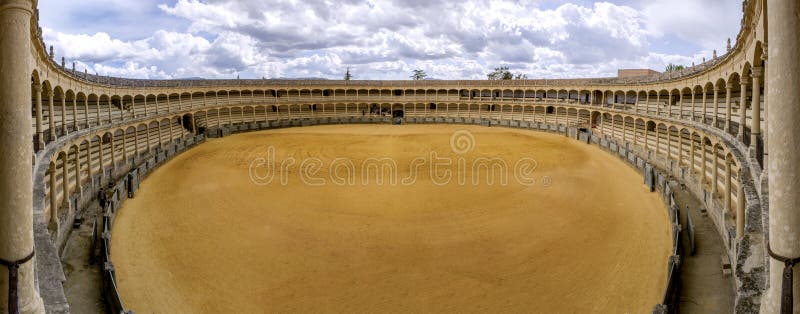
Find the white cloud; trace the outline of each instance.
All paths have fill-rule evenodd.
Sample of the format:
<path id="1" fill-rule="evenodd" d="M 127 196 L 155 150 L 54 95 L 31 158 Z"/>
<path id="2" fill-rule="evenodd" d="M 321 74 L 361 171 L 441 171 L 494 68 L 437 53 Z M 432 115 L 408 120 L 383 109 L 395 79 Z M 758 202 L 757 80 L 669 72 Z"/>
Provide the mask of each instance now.
<path id="1" fill-rule="evenodd" d="M 103 75 L 148 78 L 177 78 L 188 77 L 229 78 L 241 74 L 243 78 L 278 77 L 317 77 L 339 79 L 349 66 L 358 79 L 406 79 L 413 68 L 425 69 L 430 77 L 442 79 L 483 78 L 490 69 L 503 65 L 532 77 L 571 77 L 614 76 L 618 67 L 645 67 L 660 69 L 668 62 L 687 64 L 709 54 L 711 44 L 729 31 L 728 26 L 714 25 L 703 28 L 703 35 L 692 36 L 692 28 L 714 22 L 694 11 L 714 16 L 727 13 L 727 7 L 718 9 L 723 13 L 709 13 L 710 9 L 699 9 L 693 0 L 656 0 L 624 5 L 600 2 L 585 6 L 569 3 L 546 9 L 531 1 L 471 0 L 457 2 L 418 0 L 305 0 L 216 0 L 212 1 L 180 0 L 171 5 L 153 3 L 149 0 L 134 4 L 128 3 L 134 13 L 146 12 L 146 3 L 156 16 L 141 16 L 142 21 L 179 20 L 170 29 L 149 25 L 156 30 L 147 36 L 125 40 L 111 30 L 99 29 L 94 34 L 64 33 L 45 27 L 44 39 L 70 60 L 77 60 Z M 703 48 L 697 55 L 686 56 L 652 52 L 652 43 L 674 35 Z M 702 1 L 722 6 L 722 0 Z M 677 5 L 688 10 L 666 10 Z M 82 0 L 70 5 L 83 6 L 87 0 Z"/>

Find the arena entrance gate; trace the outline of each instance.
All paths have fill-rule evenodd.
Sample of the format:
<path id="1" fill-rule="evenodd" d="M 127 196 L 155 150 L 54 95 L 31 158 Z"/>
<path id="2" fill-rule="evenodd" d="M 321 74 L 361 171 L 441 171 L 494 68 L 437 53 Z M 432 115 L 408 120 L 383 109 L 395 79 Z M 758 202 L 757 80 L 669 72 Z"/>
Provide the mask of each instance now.
<path id="1" fill-rule="evenodd" d="M 392 124 L 399 125 L 403 123 L 404 117 L 404 111 L 402 106 L 397 105 L 392 108 Z"/>

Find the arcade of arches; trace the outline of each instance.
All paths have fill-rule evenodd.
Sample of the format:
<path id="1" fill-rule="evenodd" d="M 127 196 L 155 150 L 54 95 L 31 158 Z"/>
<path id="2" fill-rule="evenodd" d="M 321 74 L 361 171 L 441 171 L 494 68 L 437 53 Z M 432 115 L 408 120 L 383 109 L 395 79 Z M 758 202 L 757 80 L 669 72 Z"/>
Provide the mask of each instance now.
<path id="1" fill-rule="evenodd" d="M 778 313 L 784 264 L 767 254 L 767 238 L 774 254 L 791 258 L 800 256 L 800 240 L 796 239 L 800 225 L 800 183 L 796 178 L 800 156 L 800 142 L 792 136 L 800 132 L 800 90 L 796 89 L 800 81 L 800 2 L 771 0 L 745 0 L 742 27 L 735 44 L 725 55 L 675 74 L 621 79 L 490 81 L 298 81 L 243 80 L 160 81 L 105 78 L 79 73 L 55 62 L 41 40 L 35 0 L 1 0 L 0 7 L 0 135 L 4 152 L 0 157 L 0 260 L 20 260 L 35 249 L 37 263 L 19 264 L 19 300 L 21 312 L 56 311 L 61 306 L 54 290 L 62 289 L 58 274 L 58 248 L 62 246 L 77 209 L 93 201 L 98 188 L 120 177 L 142 161 L 200 134 L 215 134 L 224 129 L 247 129 L 251 126 L 302 125 L 302 121 L 347 121 L 398 116 L 407 119 L 457 119 L 461 121 L 518 121 L 586 129 L 645 153 L 654 165 L 702 188 L 692 192 L 708 200 L 706 204 L 735 264 L 736 311 Z M 0 309 L 5 309 L 9 284 L 6 268 L 0 268 Z M 794 276 L 794 309 L 800 309 L 800 276 Z M 47 263 L 48 256 L 56 258 L 56 263 Z"/>

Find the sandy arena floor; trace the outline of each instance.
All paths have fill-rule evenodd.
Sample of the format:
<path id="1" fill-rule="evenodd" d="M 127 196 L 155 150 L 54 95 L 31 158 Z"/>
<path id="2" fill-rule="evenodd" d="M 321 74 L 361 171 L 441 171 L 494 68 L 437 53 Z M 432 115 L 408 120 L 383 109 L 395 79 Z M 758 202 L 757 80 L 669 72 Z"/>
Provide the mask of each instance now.
<path id="1" fill-rule="evenodd" d="M 112 251 L 124 304 L 138 313 L 383 312 L 503 312 L 646 313 L 660 300 L 665 284 L 667 258 L 671 246 L 667 213 L 656 194 L 647 192 L 639 175 L 620 160 L 591 146 L 558 135 L 510 129 L 444 125 L 346 125 L 283 129 L 242 134 L 207 142 L 173 159 L 145 179 L 136 198 L 127 201 L 116 220 Z M 502 157 L 508 163 L 509 185 L 487 185 L 485 170 L 477 187 L 470 182 L 475 172 L 465 171 L 466 185 L 459 185 L 454 164 L 452 183 L 438 187 L 429 175 L 429 162 L 421 166 L 415 185 L 402 184 L 415 157 L 430 157 L 430 151 L 451 159 L 464 158 L 468 166 L 478 157 Z M 329 164 L 342 156 L 359 165 L 368 157 L 393 157 L 399 167 L 398 185 L 377 185 L 374 178 L 365 186 L 359 172 L 353 186 L 339 186 L 330 181 Z M 265 156 L 269 145 L 274 146 L 278 162 L 292 157 L 297 161 L 288 173 L 288 185 L 283 186 L 277 176 L 270 185 L 258 186 L 249 179 L 250 161 Z M 314 177 L 329 178 L 326 186 L 307 186 L 300 181 L 299 164 L 308 157 L 318 158 L 324 165 Z M 514 177 L 514 163 L 525 156 L 538 160 L 533 186 L 520 185 Z M 472 151 L 460 156 L 450 147 L 451 134 L 459 130 L 471 131 L 476 143 Z M 337 174 L 347 174 L 342 166 Z"/>

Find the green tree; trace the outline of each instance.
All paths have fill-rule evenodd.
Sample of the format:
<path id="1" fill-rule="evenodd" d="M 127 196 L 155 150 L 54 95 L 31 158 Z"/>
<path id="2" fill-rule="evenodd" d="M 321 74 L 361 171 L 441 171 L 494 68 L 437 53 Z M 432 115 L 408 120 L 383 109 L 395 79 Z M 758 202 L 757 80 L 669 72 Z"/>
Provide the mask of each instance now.
<path id="1" fill-rule="evenodd" d="M 523 79 L 527 79 L 527 75 L 522 73 L 512 74 L 507 66 L 503 66 L 505 67 L 500 67 L 496 68 L 491 72 L 486 75 L 489 80 L 509 80 L 516 79 L 518 80 Z"/>
<path id="2" fill-rule="evenodd" d="M 344 80 L 348 81 L 352 79 L 352 75 L 350 71 L 350 68 L 348 67 L 344 76 Z"/>
<path id="3" fill-rule="evenodd" d="M 423 70 L 419 69 L 415 69 L 410 77 L 411 79 L 416 80 L 424 80 L 427 76 L 426 72 Z"/>
<path id="4" fill-rule="evenodd" d="M 685 66 L 683 65 L 678 65 L 671 63 L 670 63 L 666 66 L 665 71 L 665 72 L 669 72 L 678 71 L 685 69 Z"/>

